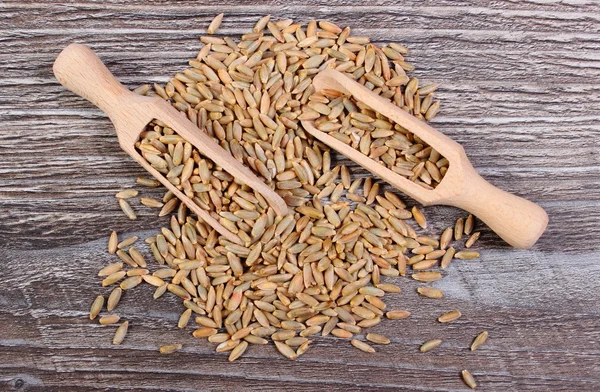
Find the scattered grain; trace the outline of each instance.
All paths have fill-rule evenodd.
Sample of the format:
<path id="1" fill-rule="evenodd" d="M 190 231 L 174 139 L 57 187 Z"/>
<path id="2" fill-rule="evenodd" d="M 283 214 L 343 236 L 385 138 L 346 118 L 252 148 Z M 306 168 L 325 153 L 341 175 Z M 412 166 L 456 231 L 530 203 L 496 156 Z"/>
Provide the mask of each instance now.
<path id="1" fill-rule="evenodd" d="M 214 17 L 209 26 L 207 29 L 207 33 L 210 34 L 214 34 L 220 26 L 222 22 L 224 14 L 222 13 Z"/>
<path id="2" fill-rule="evenodd" d="M 415 280 L 423 282 L 433 282 L 438 280 L 442 278 L 442 274 L 440 272 L 434 271 L 426 271 L 428 272 L 424 272 L 414 273 L 410 276 Z"/>
<path id="3" fill-rule="evenodd" d="M 243 355 L 246 350 L 249 344 L 245 341 L 243 341 L 235 347 L 231 352 L 228 359 L 230 362 L 234 361 Z"/>
<path id="4" fill-rule="evenodd" d="M 443 293 L 441 289 L 430 287 L 418 287 L 417 292 L 421 295 L 425 297 L 434 299 L 438 299 L 443 297 Z"/>
<path id="5" fill-rule="evenodd" d="M 120 262 L 116 262 L 108 265 L 100 270 L 98 273 L 99 278 L 100 277 L 105 277 L 117 272 L 119 272 L 122 268 L 124 263 Z"/>
<path id="6" fill-rule="evenodd" d="M 483 331 L 475 338 L 470 348 L 471 351 L 473 351 L 479 348 L 479 347 L 485 343 L 488 338 L 488 333 L 487 331 Z"/>
<path id="7" fill-rule="evenodd" d="M 117 246 L 118 249 L 122 249 L 127 247 L 131 245 L 137 241 L 139 237 L 135 236 L 131 236 L 118 243 Z"/>
<path id="8" fill-rule="evenodd" d="M 122 343 L 126 335 L 128 330 L 129 322 L 125 321 L 118 327 L 113 338 L 113 342 L 111 342 L 115 345 L 118 345 Z"/>
<path id="9" fill-rule="evenodd" d="M 283 355 L 289 359 L 293 360 L 297 359 L 298 356 L 294 350 L 286 344 L 282 342 L 278 341 L 274 341 L 274 343 L 278 351 Z"/>
<path id="10" fill-rule="evenodd" d="M 409 311 L 401 310 L 391 310 L 393 311 L 388 311 L 385 316 L 389 319 L 395 320 L 402 319 L 409 317 L 411 313 Z"/>
<path id="11" fill-rule="evenodd" d="M 453 247 L 449 247 L 446 252 L 442 258 L 440 265 L 443 269 L 447 268 L 452 260 L 455 254 L 455 248 Z"/>
<path id="12" fill-rule="evenodd" d="M 454 229 L 454 237 L 457 241 L 462 239 L 464 228 L 464 219 L 462 218 L 458 218 L 455 224 Z"/>
<path id="13" fill-rule="evenodd" d="M 111 292 L 108 298 L 107 303 L 107 310 L 110 311 L 114 310 L 119 302 L 121 298 L 123 290 L 119 287 L 115 287 Z"/>
<path id="14" fill-rule="evenodd" d="M 389 344 L 390 340 L 386 337 L 382 335 L 374 333 L 369 333 L 366 335 L 366 339 L 376 344 Z"/>
<path id="15" fill-rule="evenodd" d="M 475 232 L 469 237 L 465 243 L 465 247 L 468 248 L 472 247 L 479 238 L 480 236 L 480 232 Z"/>
<path id="16" fill-rule="evenodd" d="M 104 304 L 104 297 L 102 296 L 97 296 L 95 300 L 93 302 L 90 309 L 90 313 L 89 316 L 90 320 L 94 320 L 97 317 L 101 310 Z"/>
<path id="17" fill-rule="evenodd" d="M 156 188 L 154 187 L 158 187 L 162 184 L 157 180 L 138 177 L 136 180 L 136 182 L 137 184 L 149 187 Z"/>
<path id="18" fill-rule="evenodd" d="M 159 348 L 159 352 L 162 354 L 170 354 L 178 351 L 183 347 L 182 344 L 169 344 L 167 345 L 162 346 Z"/>
<path id="19" fill-rule="evenodd" d="M 480 253 L 476 251 L 470 250 L 464 250 L 457 252 L 454 256 L 455 258 L 463 260 L 469 260 L 478 258 L 480 255 Z"/>
<path id="20" fill-rule="evenodd" d="M 457 310 L 453 310 L 453 311 L 448 312 L 438 317 L 438 321 L 441 323 L 448 323 L 456 320 L 462 316 L 461 312 Z"/>
<path id="21" fill-rule="evenodd" d="M 418 225 L 425 229 L 427 228 L 427 222 L 425 217 L 421 210 L 416 206 L 415 205 L 412 209 L 413 218 L 414 218 Z"/>
<path id="22" fill-rule="evenodd" d="M 124 199 L 119 199 L 119 205 L 122 210 L 127 217 L 132 220 L 138 219 L 135 213 L 129 203 Z"/>
<path id="23" fill-rule="evenodd" d="M 466 235 L 470 235 L 472 232 L 474 228 L 475 224 L 475 219 L 473 215 L 471 213 L 466 219 L 464 225 L 464 234 Z"/>
<path id="24" fill-rule="evenodd" d="M 117 250 L 118 242 L 118 237 L 116 232 L 114 231 L 112 231 L 108 241 L 108 251 L 110 254 L 114 254 Z"/>
<path id="25" fill-rule="evenodd" d="M 453 229 L 449 227 L 444 230 L 440 238 L 440 249 L 446 249 L 450 242 L 451 242 L 453 235 Z"/>
<path id="26" fill-rule="evenodd" d="M 120 288 L 124 290 L 132 289 L 138 285 L 142 282 L 142 277 L 140 276 L 134 276 L 127 278 L 120 283 Z"/>
<path id="27" fill-rule="evenodd" d="M 477 384 L 472 374 L 467 370 L 462 370 L 461 373 L 463 380 L 467 386 L 468 386 L 472 389 L 475 389 L 477 386 Z"/>
<path id="28" fill-rule="evenodd" d="M 116 315 L 104 315 L 106 316 L 102 316 L 99 320 L 99 323 L 102 325 L 114 324 L 118 322 L 120 320 L 120 316 Z"/>
<path id="29" fill-rule="evenodd" d="M 373 347 L 366 343 L 356 339 L 351 339 L 351 344 L 356 348 L 364 352 L 370 353 L 374 353 L 376 351 Z"/>
<path id="30" fill-rule="evenodd" d="M 420 350 L 422 353 L 428 352 L 434 349 L 439 346 L 442 342 L 442 340 L 440 339 L 434 339 L 426 342 L 421 345 Z"/>
<path id="31" fill-rule="evenodd" d="M 128 189 L 119 192 L 116 194 L 115 195 L 116 198 L 120 198 L 125 199 L 131 198 L 137 196 L 139 192 L 137 190 L 133 189 Z"/>

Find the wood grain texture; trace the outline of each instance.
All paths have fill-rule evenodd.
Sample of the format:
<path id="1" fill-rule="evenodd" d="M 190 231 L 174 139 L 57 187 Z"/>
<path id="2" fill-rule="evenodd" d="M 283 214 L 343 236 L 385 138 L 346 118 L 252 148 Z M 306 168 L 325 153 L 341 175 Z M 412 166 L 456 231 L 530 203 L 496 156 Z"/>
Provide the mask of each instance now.
<path id="1" fill-rule="evenodd" d="M 0 390 L 82 390 L 323 391 L 452 391 L 465 390 L 459 371 L 469 368 L 484 391 L 596 391 L 600 389 L 600 114 L 600 3 L 590 0 L 540 1 L 429 0 L 349 2 L 344 0 L 271 2 L 254 0 L 243 5 L 233 0 L 205 3 L 190 0 L 25 2 L 0 2 L 0 190 Z M 264 13 L 305 22 L 313 18 L 328 18 L 380 41 L 393 40 L 407 45 L 419 79 L 441 83 L 442 110 L 434 126 L 463 144 L 476 170 L 492 184 L 541 204 L 550 215 L 550 227 L 531 251 L 512 250 L 485 228 L 477 246 L 482 253 L 481 261 L 455 261 L 436 285 L 447 294 L 442 303 L 417 297 L 415 281 L 392 279 L 404 288 L 401 294 L 389 295 L 388 307 L 413 310 L 411 319 L 384 322 L 372 330 L 387 335 L 393 342 L 369 356 L 337 338 L 316 338 L 308 353 L 295 362 L 284 360 L 272 346 L 250 348 L 246 356 L 232 365 L 212 345 L 176 328 L 180 303 L 169 296 L 153 302 L 149 286 L 124 295 L 118 312 L 131 322 L 130 333 L 122 347 L 109 344 L 115 328 L 90 322 L 86 314 L 95 295 L 109 293 L 100 284 L 95 272 L 113 259 L 104 251 L 110 230 L 146 238 L 168 221 L 134 202 L 139 219 L 132 222 L 123 217 L 113 195 L 145 172 L 119 149 L 110 121 L 87 102 L 60 87 L 50 71 L 54 58 L 70 41 L 89 44 L 128 88 L 147 82 L 164 82 L 201 48 L 198 39 L 215 13 L 226 12 L 221 31 L 226 34 L 242 34 Z M 454 208 L 432 207 L 424 210 L 436 233 L 463 214 Z M 438 324 L 435 317 L 454 308 L 462 310 L 463 318 L 447 325 Z M 485 328 L 491 333 L 488 342 L 474 353 L 467 350 L 473 338 Z M 420 354 L 417 349 L 424 340 L 440 337 L 445 342 L 432 353 Z M 174 342 L 184 343 L 184 350 L 174 355 L 160 356 L 158 346 Z M 160 195 L 160 190 L 143 190 L 144 195 Z"/>

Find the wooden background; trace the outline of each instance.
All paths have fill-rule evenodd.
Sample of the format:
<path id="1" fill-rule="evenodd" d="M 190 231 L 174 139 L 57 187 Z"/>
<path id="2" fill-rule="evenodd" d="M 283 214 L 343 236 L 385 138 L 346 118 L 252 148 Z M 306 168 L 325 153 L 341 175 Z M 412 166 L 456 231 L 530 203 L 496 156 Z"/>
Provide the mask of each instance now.
<path id="1" fill-rule="evenodd" d="M 40 2 L 0 1 L 0 321 L 0 390 L 209 390 L 370 391 L 466 390 L 458 372 L 469 368 L 485 391 L 599 391 L 600 381 L 600 3 L 592 0 L 429 0 L 352 2 L 337 0 L 249 1 L 247 6 L 231 0 L 207 4 L 198 1 L 136 0 Z M 145 238 L 166 222 L 134 203 L 140 218 L 132 223 L 123 217 L 113 196 L 119 189 L 132 186 L 142 171 L 118 147 L 110 122 L 97 108 L 62 88 L 54 79 L 50 66 L 60 50 L 70 42 L 88 43 L 128 87 L 154 81 L 162 83 L 185 66 L 201 47 L 198 39 L 215 13 L 226 12 L 221 33 L 241 34 L 265 13 L 304 21 L 323 17 L 380 41 L 392 39 L 410 47 L 409 61 L 415 64 L 420 79 L 441 83 L 442 110 L 434 125 L 464 145 L 476 169 L 493 184 L 539 203 L 549 212 L 550 226 L 533 250 L 512 250 L 486 229 L 478 247 L 482 252 L 481 261 L 453 263 L 446 278 L 436 284 L 447 294 L 443 303 L 416 297 L 414 283 L 399 278 L 404 293 L 389 296 L 388 306 L 413 310 L 414 317 L 398 322 L 387 321 L 374 328 L 394 341 L 371 355 L 359 352 L 342 339 L 316 338 L 309 352 L 294 363 L 282 358 L 272 346 L 252 347 L 244 358 L 230 365 L 225 354 L 214 354 L 214 346 L 175 328 L 180 306 L 174 298 L 152 301 L 150 287 L 142 287 L 124 297 L 119 312 L 133 324 L 123 346 L 110 345 L 114 327 L 102 327 L 86 318 L 90 302 L 103 292 L 95 272 L 112 259 L 104 250 L 111 229 Z M 464 213 L 450 207 L 426 208 L 435 233 Z M 450 325 L 439 325 L 434 318 L 452 308 L 460 308 L 465 316 Z M 466 350 L 474 336 L 485 328 L 491 333 L 487 344 L 475 353 Z M 431 354 L 418 353 L 419 343 L 439 336 L 446 342 Z M 184 349 L 173 356 L 159 356 L 157 347 L 171 342 L 184 342 Z"/>

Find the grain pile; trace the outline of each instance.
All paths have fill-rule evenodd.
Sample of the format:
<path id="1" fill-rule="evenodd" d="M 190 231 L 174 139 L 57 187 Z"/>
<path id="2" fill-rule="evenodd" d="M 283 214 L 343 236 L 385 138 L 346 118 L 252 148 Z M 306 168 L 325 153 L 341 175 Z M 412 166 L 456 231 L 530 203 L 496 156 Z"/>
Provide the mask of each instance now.
<path id="1" fill-rule="evenodd" d="M 188 214 L 186 207 L 169 191 L 160 199 L 141 196 L 141 204 L 158 209 L 161 216 L 171 215 L 169 225 L 155 236 L 145 240 L 156 263 L 148 261 L 134 245 L 138 237 L 120 240 L 113 231 L 107 249 L 121 260 L 100 270 L 103 286 L 115 287 L 107 299 L 107 310 L 114 311 L 123 293 L 145 283 L 156 287 L 155 300 L 168 292 L 183 300 L 179 329 L 194 324 L 193 336 L 215 342 L 217 352 L 229 351 L 231 362 L 243 355 L 251 344 L 274 344 L 279 353 L 292 360 L 305 353 L 315 335 L 343 337 L 363 352 L 376 352 L 372 344 L 390 344 L 388 337 L 364 331 L 386 318 L 395 320 L 411 317 L 408 310 L 387 308 L 383 296 L 402 291 L 396 284 L 382 283 L 382 277 L 408 276 L 425 284 L 438 280 L 453 259 L 473 259 L 480 255 L 474 250 L 457 250 L 450 244 L 468 234 L 467 248 L 477 241 L 472 215 L 444 231 L 441 236 L 418 235 L 415 227 L 427 228 L 427 221 L 418 206 L 409 210 L 397 194 L 381 190 L 378 182 L 351 174 L 349 167 L 336 165 L 334 153 L 304 132 L 299 120 L 314 120 L 317 127 L 422 186 L 433 189 L 442 179 L 449 162 L 416 136 L 362 104 L 333 91 L 315 95 L 311 82 L 315 74 L 326 68 L 335 68 L 417 117 L 430 121 L 441 105 L 432 97 L 437 85 L 419 86 L 419 81 L 406 75 L 415 68 L 405 61 L 406 47 L 393 43 L 380 47 L 328 21 L 311 22 L 305 27 L 288 20 L 273 21 L 267 16 L 258 21 L 252 32 L 242 36 L 240 41 L 211 35 L 200 37 L 204 45 L 188 69 L 176 75 L 165 85 L 144 85 L 135 90 L 140 94 L 160 97 L 167 100 L 271 186 L 291 206 L 288 216 L 277 216 L 260 195 L 232 177 L 162 122 L 155 119 L 141 135 L 136 148 L 150 164 L 242 241 L 240 246 L 225 239 L 205 223 Z M 130 219 L 137 218 L 126 198 L 139 196 L 135 189 L 117 193 L 121 208 Z M 444 297 L 440 289 L 423 285 L 417 293 L 428 298 Z M 93 302 L 89 318 L 95 319 L 105 305 L 102 295 Z M 457 309 L 439 316 L 442 323 L 455 321 L 462 314 Z M 113 342 L 120 345 L 128 328 L 127 320 L 118 329 Z M 428 352 L 443 342 L 439 338 L 422 344 L 421 351 Z M 175 343 L 161 347 L 160 353 L 174 353 L 182 347 Z M 118 315 L 105 315 L 99 320 L 106 325 L 119 322 Z M 211 24 L 207 32 L 214 34 L 223 20 L 222 13 Z M 138 179 L 138 185 L 160 187 L 156 180 Z M 484 341 L 478 337 L 475 348 Z"/>

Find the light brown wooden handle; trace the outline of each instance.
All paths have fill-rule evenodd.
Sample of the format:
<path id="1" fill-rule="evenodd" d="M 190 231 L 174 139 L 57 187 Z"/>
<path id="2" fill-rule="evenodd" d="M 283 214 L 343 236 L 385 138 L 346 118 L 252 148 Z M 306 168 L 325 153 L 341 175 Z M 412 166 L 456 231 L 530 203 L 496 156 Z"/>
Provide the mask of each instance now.
<path id="1" fill-rule="evenodd" d="M 466 182 L 462 193 L 442 202 L 445 204 L 452 205 L 471 212 L 486 224 L 503 239 L 509 244 L 516 248 L 525 249 L 532 247 L 546 229 L 548 222 L 548 215 L 541 207 L 530 201 L 502 190 L 489 183 L 477 174 L 475 170 L 471 168 L 472 172 L 465 176 Z"/>
<path id="2" fill-rule="evenodd" d="M 98 57 L 91 49 L 84 45 L 78 44 L 69 44 L 59 55 L 55 61 L 53 67 L 53 71 L 57 79 L 63 86 L 86 99 L 98 107 L 112 118 L 114 113 L 112 111 L 119 96 L 132 93 L 126 88 L 115 78 Z"/>

